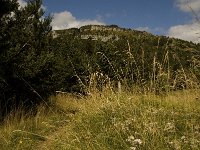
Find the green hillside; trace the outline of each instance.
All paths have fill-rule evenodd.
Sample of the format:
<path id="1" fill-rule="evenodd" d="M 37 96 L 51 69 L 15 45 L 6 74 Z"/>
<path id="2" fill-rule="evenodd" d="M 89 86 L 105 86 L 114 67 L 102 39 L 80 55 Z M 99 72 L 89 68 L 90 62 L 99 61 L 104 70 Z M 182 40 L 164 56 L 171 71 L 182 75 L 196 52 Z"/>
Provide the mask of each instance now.
<path id="1" fill-rule="evenodd" d="M 200 69 L 199 65 L 200 55 L 200 44 L 195 44 L 190 42 L 163 36 L 156 36 L 146 32 L 139 31 L 121 28 L 115 25 L 108 26 L 92 25 L 85 26 L 78 29 L 76 28 L 64 30 L 53 31 L 54 45 L 57 57 L 63 61 L 63 66 L 65 74 L 60 74 L 66 81 L 64 89 L 68 91 L 79 90 L 84 85 L 88 86 L 90 82 L 90 77 L 94 74 L 98 76 L 99 80 L 104 80 L 108 79 L 114 82 L 119 81 L 126 85 L 126 88 L 136 85 L 141 85 L 147 88 L 151 87 L 151 90 L 159 87 L 159 90 L 176 89 L 190 88 L 194 86 L 200 78 Z M 74 80 L 77 81 L 77 86 L 74 85 Z"/>

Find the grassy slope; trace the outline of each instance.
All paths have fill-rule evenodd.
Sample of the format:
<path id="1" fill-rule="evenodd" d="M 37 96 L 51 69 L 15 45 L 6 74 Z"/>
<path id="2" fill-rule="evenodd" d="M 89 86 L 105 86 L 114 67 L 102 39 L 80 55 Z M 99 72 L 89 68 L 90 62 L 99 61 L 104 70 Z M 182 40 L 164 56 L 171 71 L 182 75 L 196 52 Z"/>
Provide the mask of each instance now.
<path id="1" fill-rule="evenodd" d="M 59 95 L 52 98 L 53 102 L 52 109 L 44 109 L 44 107 L 40 107 L 38 113 L 35 118 L 25 118 L 23 115 L 18 122 L 20 115 L 10 116 L 5 124 L 0 129 L 0 146 L 3 149 L 58 149 L 75 150 L 79 149 L 84 150 L 98 150 L 137 149 L 147 150 L 151 149 L 156 150 L 160 149 L 164 150 L 171 149 L 192 149 L 196 150 L 200 149 L 200 90 L 194 90 L 174 92 L 164 96 L 156 96 L 151 94 L 143 95 L 144 94 L 126 93 L 116 94 L 109 90 L 107 90 L 100 94 L 98 93 L 86 98 L 79 98 L 69 95 Z"/>

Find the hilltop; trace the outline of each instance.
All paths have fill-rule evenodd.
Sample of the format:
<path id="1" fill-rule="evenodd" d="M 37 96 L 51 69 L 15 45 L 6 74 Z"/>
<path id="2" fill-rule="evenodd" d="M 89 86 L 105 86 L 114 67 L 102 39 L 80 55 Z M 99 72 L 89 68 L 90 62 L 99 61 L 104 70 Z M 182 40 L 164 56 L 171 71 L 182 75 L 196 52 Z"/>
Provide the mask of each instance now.
<path id="1" fill-rule="evenodd" d="M 155 37 L 153 38 L 160 37 L 164 38 L 168 38 L 170 37 L 165 36 L 162 36 L 154 35 L 150 33 L 145 31 L 141 31 L 133 29 L 122 28 L 116 25 L 87 25 L 79 28 L 73 28 L 61 30 L 54 30 L 53 33 L 54 38 L 56 38 L 58 36 L 62 36 L 65 34 L 71 34 L 76 35 L 80 34 L 81 35 L 81 39 L 86 39 L 91 38 L 94 40 L 101 40 L 105 42 L 109 40 L 118 39 L 119 41 L 118 37 L 123 35 L 128 37 L 131 35 L 133 36 L 131 37 L 142 36 L 146 36 L 150 38 Z M 185 41 L 180 39 L 174 38 L 170 38 L 172 40 L 181 41 L 179 42 L 187 43 L 191 43 L 193 42 Z M 108 38 L 105 40 L 102 37 Z M 200 44 L 197 44 L 193 43 L 193 44 L 198 45 Z M 112 35 L 109 35 L 110 34 Z M 109 38 L 110 37 L 112 38 Z"/>
<path id="2" fill-rule="evenodd" d="M 61 36 L 64 34 L 81 34 L 81 39 L 87 39 L 92 38 L 92 40 L 101 40 L 105 42 L 106 42 L 109 40 L 119 40 L 120 33 L 121 35 L 130 34 L 134 34 L 136 37 L 136 35 L 145 34 L 150 36 L 151 34 L 144 31 L 139 31 L 130 29 L 122 28 L 121 28 L 116 25 L 111 25 L 107 26 L 103 25 L 86 25 L 88 26 L 83 26 L 79 28 L 72 28 L 64 30 L 59 30 L 53 31 L 53 34 L 54 38 L 55 38 L 60 35 Z"/>

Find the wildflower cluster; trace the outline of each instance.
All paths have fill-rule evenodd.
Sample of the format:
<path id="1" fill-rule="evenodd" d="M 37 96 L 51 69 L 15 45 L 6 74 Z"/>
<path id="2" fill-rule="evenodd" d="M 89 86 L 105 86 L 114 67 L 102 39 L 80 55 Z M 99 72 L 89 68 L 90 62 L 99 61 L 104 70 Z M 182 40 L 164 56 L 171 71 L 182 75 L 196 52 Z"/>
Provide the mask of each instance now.
<path id="1" fill-rule="evenodd" d="M 131 135 L 132 136 L 130 136 L 125 140 L 131 144 L 130 150 L 131 149 L 132 150 L 136 150 L 136 148 L 140 146 L 141 144 L 142 146 L 142 142 L 143 143 L 141 139 L 138 139 Z"/>

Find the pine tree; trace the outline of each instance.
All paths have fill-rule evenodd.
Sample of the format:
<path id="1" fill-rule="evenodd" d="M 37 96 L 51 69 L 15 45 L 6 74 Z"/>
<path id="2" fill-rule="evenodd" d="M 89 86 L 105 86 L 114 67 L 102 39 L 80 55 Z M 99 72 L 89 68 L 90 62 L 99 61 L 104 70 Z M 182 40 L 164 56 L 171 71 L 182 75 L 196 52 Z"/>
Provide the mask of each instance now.
<path id="1" fill-rule="evenodd" d="M 5 0 L 0 2 L 2 3 L 1 7 L 6 9 L 1 11 L 0 20 L 1 18 L 0 41 L 0 107 L 0 115 L 2 118 L 6 114 L 13 108 L 22 105 L 28 108 L 34 106 L 42 101 L 44 101 L 44 97 L 48 95 L 52 89 L 48 86 L 53 83 L 51 81 L 50 83 L 52 70 L 51 69 L 52 63 L 53 53 L 50 48 L 50 43 L 52 39 L 51 32 L 51 16 L 44 17 L 44 12 L 41 7 L 42 3 L 42 0 L 30 0 L 24 8 L 20 8 L 18 3 L 14 0 Z"/>

